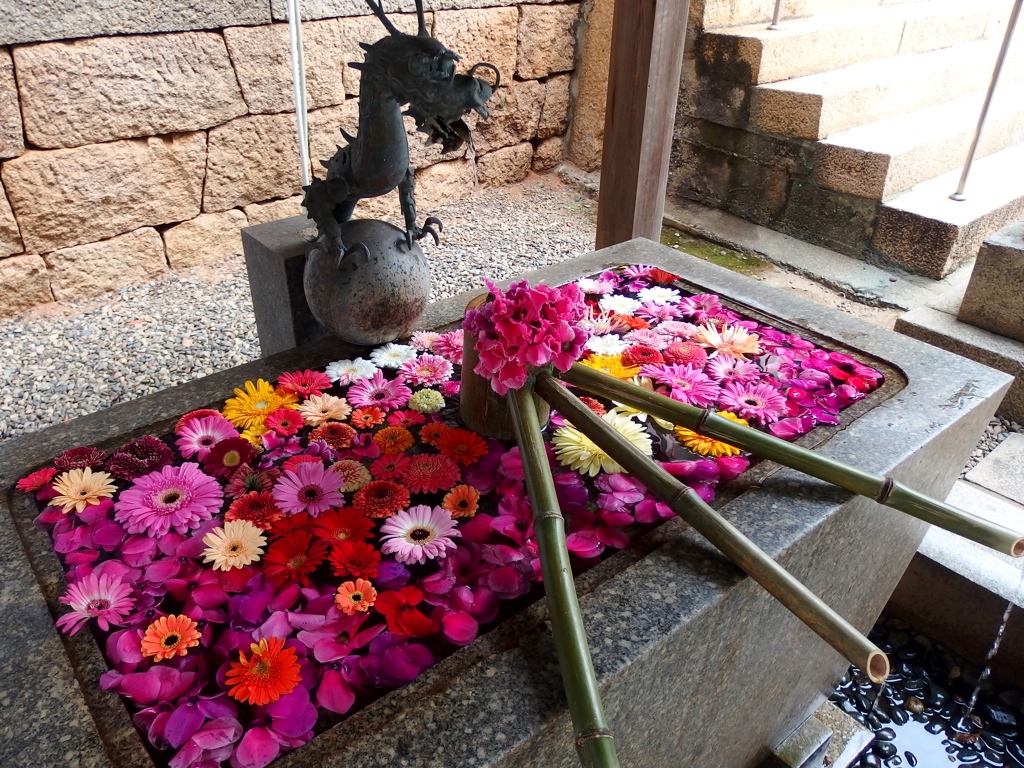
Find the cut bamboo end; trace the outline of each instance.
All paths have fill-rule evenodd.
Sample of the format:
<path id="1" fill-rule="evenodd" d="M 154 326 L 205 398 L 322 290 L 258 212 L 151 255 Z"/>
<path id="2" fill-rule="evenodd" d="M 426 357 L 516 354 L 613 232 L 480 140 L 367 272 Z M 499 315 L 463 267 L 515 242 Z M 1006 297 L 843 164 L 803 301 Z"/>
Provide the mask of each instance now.
<path id="1" fill-rule="evenodd" d="M 1012 556 L 1016 557 L 1020 557 L 1024 556 L 1024 538 L 1019 538 L 1014 542 L 1012 546 L 1011 551 Z"/>
<path id="2" fill-rule="evenodd" d="M 867 664 L 866 671 L 870 680 L 877 684 L 885 683 L 890 673 L 890 664 L 887 655 L 879 650 L 869 653 Z"/>

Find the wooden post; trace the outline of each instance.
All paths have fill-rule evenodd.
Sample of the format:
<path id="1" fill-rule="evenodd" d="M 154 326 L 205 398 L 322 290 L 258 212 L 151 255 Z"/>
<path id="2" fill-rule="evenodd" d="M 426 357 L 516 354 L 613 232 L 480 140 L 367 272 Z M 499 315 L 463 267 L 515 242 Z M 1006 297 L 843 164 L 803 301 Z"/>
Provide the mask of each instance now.
<path id="1" fill-rule="evenodd" d="M 664 201 L 680 80 L 689 4 L 688 0 L 616 0 L 613 25 L 596 240 L 598 250 L 639 236 L 659 242 L 664 210 Z"/>

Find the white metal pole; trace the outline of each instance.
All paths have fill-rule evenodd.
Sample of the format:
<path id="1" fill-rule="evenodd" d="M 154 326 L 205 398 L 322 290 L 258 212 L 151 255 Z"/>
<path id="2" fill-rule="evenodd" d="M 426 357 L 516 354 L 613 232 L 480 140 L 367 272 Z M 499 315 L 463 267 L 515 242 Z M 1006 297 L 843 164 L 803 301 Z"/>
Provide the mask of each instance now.
<path id="1" fill-rule="evenodd" d="M 768 27 L 769 30 L 776 30 L 781 29 L 780 19 L 782 0 L 776 0 L 774 8 L 772 23 Z"/>
<path id="2" fill-rule="evenodd" d="M 300 0 L 287 0 L 287 5 L 294 100 L 300 160 L 300 175 L 303 187 L 310 183 L 310 166 L 308 132 L 307 101 L 306 83 L 302 39 Z"/>

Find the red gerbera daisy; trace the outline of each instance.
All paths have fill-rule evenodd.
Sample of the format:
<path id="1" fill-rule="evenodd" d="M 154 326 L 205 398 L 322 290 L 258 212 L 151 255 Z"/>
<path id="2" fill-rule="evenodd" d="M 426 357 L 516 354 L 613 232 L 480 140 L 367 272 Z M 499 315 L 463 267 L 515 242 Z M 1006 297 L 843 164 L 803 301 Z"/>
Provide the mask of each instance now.
<path id="1" fill-rule="evenodd" d="M 409 457 L 399 454 L 393 455 L 386 455 L 374 461 L 370 466 L 371 475 L 375 478 L 381 480 L 397 480 L 401 478 L 410 461 Z"/>
<path id="2" fill-rule="evenodd" d="M 441 422 L 432 422 L 421 427 L 420 432 L 420 440 L 427 445 L 436 445 L 438 440 L 449 427 Z"/>
<path id="3" fill-rule="evenodd" d="M 647 364 L 660 364 L 664 362 L 664 358 L 660 352 L 654 348 L 642 345 L 636 345 L 626 349 L 621 356 L 622 364 L 627 367 L 640 366 Z"/>
<path id="4" fill-rule="evenodd" d="M 341 543 L 334 547 L 330 555 L 330 563 L 335 575 L 341 577 L 350 576 L 356 578 L 372 579 L 376 577 L 381 555 L 372 545 L 362 541 L 349 541 Z"/>
<path id="5" fill-rule="evenodd" d="M 204 470 L 210 474 L 222 477 L 230 477 L 244 464 L 248 464 L 255 454 L 252 444 L 240 436 L 220 441 L 212 448 L 203 463 Z"/>
<path id="6" fill-rule="evenodd" d="M 426 637 L 437 629 L 434 621 L 415 608 L 423 599 L 423 592 L 416 587 L 408 586 L 396 590 L 379 593 L 374 607 L 386 617 L 389 631 L 400 636 L 413 637 Z"/>
<path id="7" fill-rule="evenodd" d="M 387 455 L 401 454 L 408 449 L 414 444 L 414 439 L 411 433 L 403 427 L 395 426 L 388 426 L 377 432 L 373 437 L 373 441 L 380 447 L 382 454 Z"/>
<path id="8" fill-rule="evenodd" d="M 578 398 L 580 402 L 587 406 L 592 411 L 599 416 L 603 415 L 607 412 L 603 404 L 594 398 L 583 396 Z"/>
<path id="9" fill-rule="evenodd" d="M 50 483 L 50 482 L 57 473 L 56 469 L 52 467 L 48 467 L 36 471 L 19 480 L 16 485 L 16 489 L 26 492 L 33 492 L 38 490 Z"/>
<path id="10" fill-rule="evenodd" d="M 391 426 L 398 426 L 407 428 L 425 423 L 425 416 L 417 411 L 409 409 L 406 410 L 397 410 L 388 415 L 387 420 L 387 424 Z"/>
<path id="11" fill-rule="evenodd" d="M 679 276 L 659 268 L 653 268 L 648 275 L 648 278 L 654 282 L 661 285 L 667 284 L 679 279 Z"/>
<path id="12" fill-rule="evenodd" d="M 277 538 L 287 536 L 297 531 L 302 531 L 311 533 L 316 520 L 307 513 L 303 512 L 289 516 L 285 516 L 279 520 L 274 522 L 270 530 L 271 536 Z"/>
<path id="13" fill-rule="evenodd" d="M 290 436 L 295 434 L 302 428 L 304 424 L 302 415 L 295 410 L 285 408 L 281 408 L 274 411 L 267 416 L 265 422 L 265 426 L 281 436 Z"/>
<path id="14" fill-rule="evenodd" d="M 451 458 L 437 454 L 420 454 L 411 458 L 403 479 L 406 485 L 413 492 L 433 492 L 451 489 L 460 480 L 461 474 L 459 468 Z"/>
<path id="15" fill-rule="evenodd" d="M 440 435 L 434 445 L 440 453 L 465 466 L 473 464 L 481 457 L 487 454 L 489 449 L 484 439 L 476 433 L 469 430 L 458 428 L 449 428 Z"/>
<path id="16" fill-rule="evenodd" d="M 360 429 L 369 429 L 384 422 L 385 412 L 376 406 L 368 406 L 359 408 L 352 412 L 349 421 L 356 427 Z"/>
<path id="17" fill-rule="evenodd" d="M 225 521 L 246 520 L 262 530 L 270 530 L 276 522 L 284 517 L 284 513 L 275 503 L 272 493 L 268 491 L 253 491 L 242 496 L 232 503 L 225 514 Z"/>
<path id="18" fill-rule="evenodd" d="M 396 483 L 384 480 L 375 480 L 365 485 L 356 492 L 353 498 L 353 508 L 370 518 L 383 518 L 391 516 L 408 505 L 410 498 L 409 490 L 405 487 Z"/>
<path id="19" fill-rule="evenodd" d="M 286 459 L 282 464 L 282 469 L 286 471 L 295 471 L 295 469 L 299 464 L 306 463 L 324 463 L 321 457 L 308 454 L 299 454 Z"/>
<path id="20" fill-rule="evenodd" d="M 309 532 L 300 530 L 291 533 L 271 545 L 263 558 L 263 572 L 266 577 L 278 586 L 291 581 L 297 581 L 303 586 L 310 586 L 309 576 L 326 558 L 328 549 L 327 544 L 319 539 L 314 539 Z"/>
<path id="21" fill-rule="evenodd" d="M 314 428 L 309 435 L 309 442 L 322 441 L 336 449 L 343 449 L 351 447 L 353 440 L 358 433 L 349 425 L 338 422 L 330 422 Z"/>
<path id="22" fill-rule="evenodd" d="M 174 433 L 179 433 L 181 429 L 193 419 L 209 417 L 210 416 L 222 416 L 220 411 L 212 409 L 200 409 L 184 414 L 177 422 L 174 428 Z"/>
<path id="23" fill-rule="evenodd" d="M 359 512 L 353 509 L 343 509 L 341 510 L 329 510 L 316 519 L 313 529 L 314 535 L 334 545 L 349 541 L 364 541 L 372 536 L 373 522 Z"/>
<path id="24" fill-rule="evenodd" d="M 307 369 L 306 371 L 284 373 L 279 377 L 277 385 L 279 389 L 307 398 L 313 395 L 321 395 L 331 387 L 331 379 L 324 373 Z"/>

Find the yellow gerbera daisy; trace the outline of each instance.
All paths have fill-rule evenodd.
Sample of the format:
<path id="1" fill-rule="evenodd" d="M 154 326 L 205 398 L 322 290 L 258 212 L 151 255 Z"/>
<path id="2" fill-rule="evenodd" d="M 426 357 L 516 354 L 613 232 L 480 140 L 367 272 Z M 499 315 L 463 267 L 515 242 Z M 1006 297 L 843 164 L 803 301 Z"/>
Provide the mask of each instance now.
<path id="1" fill-rule="evenodd" d="M 105 472 L 99 471 L 95 472 L 89 467 L 82 469 L 72 469 L 58 476 L 52 487 L 59 493 L 49 502 L 53 506 L 60 506 L 62 513 L 67 514 L 73 510 L 80 514 L 87 506 L 98 504 L 102 498 L 111 498 L 116 488 L 111 482 L 112 476 Z"/>
<path id="2" fill-rule="evenodd" d="M 203 537 L 203 542 L 206 546 L 203 562 L 213 562 L 213 569 L 226 571 L 238 567 L 243 567 L 260 559 L 267 541 L 261 529 L 248 520 L 239 519 L 226 522 L 222 528 L 216 528 Z"/>
<path id="3" fill-rule="evenodd" d="M 743 326 L 725 326 L 720 331 L 711 325 L 702 325 L 693 340 L 702 345 L 713 349 L 711 358 L 719 354 L 738 359 L 745 359 L 744 355 L 757 355 L 761 352 L 758 335 L 749 333 Z"/>
<path id="4" fill-rule="evenodd" d="M 251 381 L 245 382 L 244 389 L 234 388 L 236 397 L 227 400 L 223 410 L 223 415 L 236 426 L 244 429 L 262 425 L 269 414 L 281 407 L 295 409 L 297 405 L 298 398 L 295 394 L 276 389 L 263 379 L 259 379 L 255 384 Z"/>
<path id="5" fill-rule="evenodd" d="M 737 455 L 741 452 L 739 448 L 700 434 L 686 428 L 677 426 L 674 431 L 675 437 L 687 448 L 701 455 L 709 455 L 715 457 Z M 718 411 L 717 415 L 724 417 L 744 426 L 748 425 L 748 421 L 728 411 Z"/>
<path id="6" fill-rule="evenodd" d="M 626 471 L 601 448 L 580 431 L 570 425 L 557 429 L 551 441 L 559 462 L 583 474 L 594 476 L 603 471 L 607 473 L 621 473 Z M 643 427 L 624 414 L 613 411 L 603 415 L 601 419 L 626 438 L 645 455 L 652 456 L 652 440 Z"/>
<path id="7" fill-rule="evenodd" d="M 263 436 L 270 431 L 264 424 L 256 424 L 244 430 L 240 436 L 254 446 L 259 453 L 264 449 Z"/>
<path id="8" fill-rule="evenodd" d="M 582 365 L 589 367 L 619 379 L 627 380 L 632 378 L 638 374 L 640 370 L 640 366 L 626 366 L 622 364 L 621 355 L 600 355 L 594 354 L 588 358 L 580 361 Z"/>

